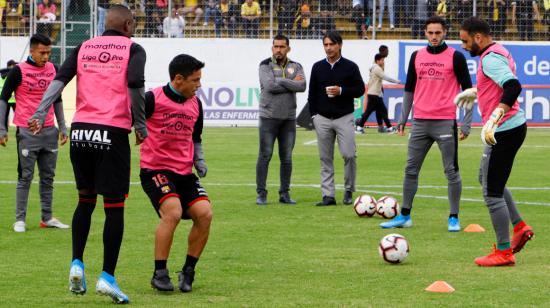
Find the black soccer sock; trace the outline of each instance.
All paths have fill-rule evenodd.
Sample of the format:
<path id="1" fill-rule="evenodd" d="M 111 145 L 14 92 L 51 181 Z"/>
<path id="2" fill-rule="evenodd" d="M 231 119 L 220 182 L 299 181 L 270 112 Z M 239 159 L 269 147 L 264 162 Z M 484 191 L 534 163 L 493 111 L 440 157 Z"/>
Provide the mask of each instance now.
<path id="1" fill-rule="evenodd" d="M 155 271 L 157 270 L 166 269 L 167 267 L 167 260 L 156 260 L 154 261 L 155 263 Z"/>
<path id="2" fill-rule="evenodd" d="M 454 218 L 452 217 L 457 218 L 458 218 L 458 214 L 451 214 L 450 213 L 449 218 Z"/>
<path id="3" fill-rule="evenodd" d="M 79 201 L 74 213 L 72 221 L 72 260 L 77 259 L 83 261 L 83 255 L 87 240 L 90 228 L 92 215 L 96 205 L 97 198 L 97 194 L 85 195 L 79 193 Z"/>
<path id="4" fill-rule="evenodd" d="M 185 263 L 182 269 L 182 271 L 186 269 L 184 268 L 190 268 L 194 269 L 199 259 L 195 257 L 188 255 L 187 254 Z"/>
<path id="5" fill-rule="evenodd" d="M 104 209 L 106 217 L 103 233 L 104 254 L 103 267 L 103 271 L 113 276 L 114 274 L 123 237 L 124 227 L 124 199 L 110 199 L 104 198 L 105 207 Z"/>
<path id="6" fill-rule="evenodd" d="M 401 215 L 408 216 L 410 215 L 411 209 L 409 208 L 403 208 L 401 211 Z"/>

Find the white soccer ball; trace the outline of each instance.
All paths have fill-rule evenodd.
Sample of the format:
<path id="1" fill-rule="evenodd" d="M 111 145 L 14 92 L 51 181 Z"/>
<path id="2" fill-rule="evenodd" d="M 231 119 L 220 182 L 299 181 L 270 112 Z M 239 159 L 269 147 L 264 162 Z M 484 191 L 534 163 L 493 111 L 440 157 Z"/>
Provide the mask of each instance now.
<path id="1" fill-rule="evenodd" d="M 382 196 L 377 202 L 376 212 L 381 216 L 387 219 L 389 219 L 393 218 L 398 215 L 400 211 L 400 207 L 399 204 L 396 199 L 390 196 Z"/>
<path id="2" fill-rule="evenodd" d="M 409 246 L 407 241 L 405 237 L 399 234 L 389 234 L 382 238 L 379 245 L 379 254 L 386 262 L 394 264 L 400 263 L 404 261 L 408 255 L 409 251 Z"/>
<path id="3" fill-rule="evenodd" d="M 357 215 L 361 217 L 365 216 L 370 217 L 372 217 L 376 212 L 376 207 L 377 203 L 376 199 L 369 195 L 364 195 L 359 196 L 355 200 L 354 205 L 354 209 Z"/>

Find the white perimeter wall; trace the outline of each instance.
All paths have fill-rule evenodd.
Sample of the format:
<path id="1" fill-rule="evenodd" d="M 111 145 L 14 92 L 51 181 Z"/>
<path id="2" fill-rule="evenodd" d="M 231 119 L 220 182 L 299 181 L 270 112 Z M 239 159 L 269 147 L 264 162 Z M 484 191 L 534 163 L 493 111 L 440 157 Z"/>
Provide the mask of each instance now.
<path id="1" fill-rule="evenodd" d="M 148 54 L 145 73 L 146 89 L 162 85 L 169 81 L 168 64 L 174 56 L 183 53 L 192 55 L 206 63 L 203 73 L 202 85 L 203 99 L 207 125 L 256 125 L 259 96 L 258 65 L 262 60 L 271 56 L 271 40 L 215 39 L 170 39 L 136 38 L 135 41 L 143 46 Z M 375 41 L 369 40 L 344 41 L 343 56 L 354 61 L 359 65 L 364 81 L 368 81 L 368 72 L 380 44 L 386 44 L 391 52 L 386 60 L 386 73 L 394 78 L 398 76 L 398 40 Z M 321 40 L 291 40 L 290 44 L 292 49 L 288 57 L 302 64 L 308 80 L 313 63 L 324 58 L 324 53 Z M 29 38 L 0 37 L 0 68 L 10 59 L 23 60 L 27 54 L 26 45 Z M 63 96 L 65 103 L 67 120 L 71 122 L 75 101 L 75 89 L 74 82 L 66 87 Z M 307 99 L 307 91 L 298 95 L 298 110 L 302 109 Z"/>

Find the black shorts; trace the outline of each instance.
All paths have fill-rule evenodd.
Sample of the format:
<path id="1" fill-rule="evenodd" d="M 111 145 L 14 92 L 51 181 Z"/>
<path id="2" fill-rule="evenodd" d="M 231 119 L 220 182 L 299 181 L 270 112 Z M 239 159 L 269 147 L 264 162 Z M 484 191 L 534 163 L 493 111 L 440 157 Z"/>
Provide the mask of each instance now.
<path id="1" fill-rule="evenodd" d="M 141 169 L 140 176 L 142 187 L 145 192 L 151 200 L 153 206 L 160 218 L 159 208 L 163 201 L 170 197 L 179 197 L 182 208 L 182 219 L 191 219 L 187 212 L 190 207 L 195 203 L 202 200 L 209 201 L 208 196 L 205 190 L 201 185 L 199 180 L 194 174 L 182 175 L 166 170 L 159 170 Z"/>
<path id="2" fill-rule="evenodd" d="M 110 198 L 125 198 L 129 192 L 130 170 L 130 150 L 128 132 L 124 129 L 113 127 L 83 123 L 73 123 L 70 135 L 70 156 L 73 169 L 78 190 L 85 189 L 95 190 L 97 193 Z"/>

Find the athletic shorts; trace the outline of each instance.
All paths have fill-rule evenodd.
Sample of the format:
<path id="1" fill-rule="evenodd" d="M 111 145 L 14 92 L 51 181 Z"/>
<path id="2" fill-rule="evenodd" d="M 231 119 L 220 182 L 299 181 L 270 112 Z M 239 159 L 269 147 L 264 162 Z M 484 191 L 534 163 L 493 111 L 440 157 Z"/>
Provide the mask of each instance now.
<path id="1" fill-rule="evenodd" d="M 76 185 L 78 190 L 85 189 L 95 190 L 98 194 L 112 198 L 125 198 L 129 192 L 130 170 L 130 150 L 128 132 L 124 129 L 102 125 L 89 124 L 85 123 L 73 123 L 70 135 L 70 157 L 75 177 Z"/>
<path id="2" fill-rule="evenodd" d="M 188 214 L 188 209 L 197 202 L 203 200 L 209 201 L 207 192 L 201 185 L 199 180 L 194 174 L 182 175 L 166 170 L 161 170 L 141 169 L 140 176 L 142 187 L 145 192 L 151 200 L 153 206 L 160 218 L 159 208 L 163 201 L 170 197 L 179 197 L 182 208 L 182 219 L 188 219 L 192 218 Z"/>

